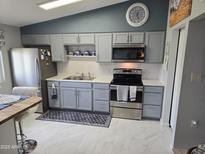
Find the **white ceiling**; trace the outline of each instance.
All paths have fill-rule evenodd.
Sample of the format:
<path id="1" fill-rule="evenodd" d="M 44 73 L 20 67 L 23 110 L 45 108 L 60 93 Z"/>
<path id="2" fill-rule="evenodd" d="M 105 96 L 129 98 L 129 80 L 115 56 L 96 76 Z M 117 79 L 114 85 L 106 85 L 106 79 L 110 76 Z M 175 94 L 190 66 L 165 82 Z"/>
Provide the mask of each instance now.
<path id="1" fill-rule="evenodd" d="M 111 5 L 127 1 L 129 0 L 84 0 L 80 2 L 71 4 L 66 6 L 46 11 L 38 7 L 37 4 L 42 3 L 49 0 L 0 0 L 0 23 L 9 25 L 18 26 L 23 26 L 32 24 L 40 22 L 58 18 L 61 17 L 75 14 L 86 11 Z"/>

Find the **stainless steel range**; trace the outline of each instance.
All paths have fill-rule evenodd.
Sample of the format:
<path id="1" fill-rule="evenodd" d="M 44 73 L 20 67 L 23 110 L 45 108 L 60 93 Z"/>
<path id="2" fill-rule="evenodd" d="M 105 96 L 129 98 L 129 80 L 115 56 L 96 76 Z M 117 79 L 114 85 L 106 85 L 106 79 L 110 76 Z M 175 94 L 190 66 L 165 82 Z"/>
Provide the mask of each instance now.
<path id="1" fill-rule="evenodd" d="M 113 79 L 111 83 L 111 107 L 112 117 L 141 120 L 142 114 L 143 91 L 142 74 L 142 70 L 140 69 L 128 69 L 121 68 L 117 69 L 114 69 L 113 74 Z"/>

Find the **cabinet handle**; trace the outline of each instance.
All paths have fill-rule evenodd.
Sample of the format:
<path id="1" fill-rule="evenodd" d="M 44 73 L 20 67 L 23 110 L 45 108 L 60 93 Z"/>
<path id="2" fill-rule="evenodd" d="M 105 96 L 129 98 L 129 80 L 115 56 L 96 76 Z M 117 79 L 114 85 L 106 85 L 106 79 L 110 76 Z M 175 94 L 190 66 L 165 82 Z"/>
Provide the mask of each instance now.
<path id="1" fill-rule="evenodd" d="M 78 36 L 78 42 L 80 45 L 80 36 Z"/>
<path id="2" fill-rule="evenodd" d="M 132 35 L 130 35 L 130 42 L 132 42 Z"/>
<path id="3" fill-rule="evenodd" d="M 129 34 L 127 37 L 127 43 L 129 43 Z"/>

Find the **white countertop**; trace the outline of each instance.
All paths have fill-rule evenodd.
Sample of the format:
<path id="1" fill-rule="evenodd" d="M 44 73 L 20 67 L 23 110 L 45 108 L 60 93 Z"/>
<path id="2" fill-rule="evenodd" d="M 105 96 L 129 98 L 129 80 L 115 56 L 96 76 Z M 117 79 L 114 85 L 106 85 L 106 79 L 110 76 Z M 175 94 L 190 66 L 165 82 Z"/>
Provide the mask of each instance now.
<path id="1" fill-rule="evenodd" d="M 165 83 L 159 80 L 142 80 L 144 86 L 165 86 Z"/>
<path id="2" fill-rule="evenodd" d="M 97 83 L 109 83 L 111 82 L 113 77 L 111 76 L 105 76 L 97 77 L 93 80 L 63 80 L 69 76 L 69 75 L 64 76 L 66 75 L 58 75 L 47 79 L 47 81 L 61 81 L 76 82 L 82 82 Z"/>
<path id="3" fill-rule="evenodd" d="M 64 78 L 66 78 L 70 75 L 58 75 L 47 79 L 47 81 L 61 81 L 76 82 L 80 82 L 95 83 L 110 83 L 112 81 L 113 77 L 114 76 L 103 76 L 97 77 L 93 80 L 64 80 Z M 159 80 L 145 80 L 143 79 L 142 81 L 145 86 L 164 86 L 165 84 L 165 83 Z"/>

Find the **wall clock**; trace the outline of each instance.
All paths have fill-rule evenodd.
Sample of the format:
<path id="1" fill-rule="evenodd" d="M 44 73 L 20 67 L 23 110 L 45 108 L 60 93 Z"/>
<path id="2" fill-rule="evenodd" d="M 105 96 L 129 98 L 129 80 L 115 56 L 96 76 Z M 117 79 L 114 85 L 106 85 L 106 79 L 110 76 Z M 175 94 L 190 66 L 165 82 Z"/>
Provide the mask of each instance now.
<path id="1" fill-rule="evenodd" d="M 146 23 L 149 17 L 149 10 L 147 6 L 142 3 L 135 3 L 133 4 L 129 7 L 127 11 L 126 16 L 127 21 L 129 24 L 130 25 L 134 27 L 138 27 L 141 26 Z"/>

